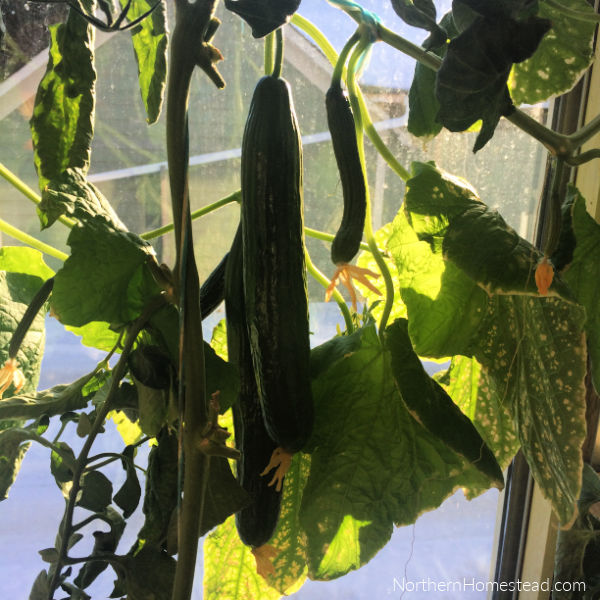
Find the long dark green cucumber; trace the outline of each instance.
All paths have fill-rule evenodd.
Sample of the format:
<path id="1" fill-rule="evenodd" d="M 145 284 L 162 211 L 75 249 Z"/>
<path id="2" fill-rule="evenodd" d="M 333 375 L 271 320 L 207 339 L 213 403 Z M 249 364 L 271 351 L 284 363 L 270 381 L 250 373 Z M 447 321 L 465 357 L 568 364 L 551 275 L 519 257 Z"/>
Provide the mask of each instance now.
<path id="1" fill-rule="evenodd" d="M 223 258 L 201 285 L 200 292 L 200 307 L 203 320 L 212 313 L 221 303 L 224 299 L 225 272 L 228 258 L 228 253 Z"/>
<path id="2" fill-rule="evenodd" d="M 331 257 L 334 264 L 338 265 L 350 262 L 357 253 L 362 239 L 366 212 L 366 186 L 359 155 L 354 119 L 349 100 L 339 81 L 332 83 L 326 95 L 326 102 L 327 120 L 342 187 L 344 207 L 342 221 L 331 248 Z"/>
<path id="3" fill-rule="evenodd" d="M 394 378 L 403 400 L 412 416 L 426 429 L 467 460 L 476 468 L 489 477 L 497 487 L 503 487 L 503 474 L 494 455 L 477 431 L 470 419 L 464 415 L 441 386 L 426 373 L 419 358 L 414 351 L 408 333 L 408 320 L 398 318 L 386 331 L 385 341 L 391 355 L 391 365 Z"/>
<path id="4" fill-rule="evenodd" d="M 313 423 L 313 408 L 310 384 L 308 312 L 303 226 L 302 149 L 290 88 L 285 80 L 266 75 L 257 83 L 243 136 L 241 168 L 244 281 L 247 322 L 258 388 L 267 431 L 278 445 L 290 453 L 301 450 L 310 435 Z"/>
<path id="5" fill-rule="evenodd" d="M 243 284 L 242 243 L 241 227 L 239 227 L 233 242 L 226 268 L 225 285 L 226 324 L 229 361 L 237 366 L 240 379 L 240 390 L 237 403 L 232 406 L 236 448 L 243 454 L 237 464 L 237 480 L 252 498 L 252 504 L 236 513 L 236 524 L 240 538 L 246 545 L 258 547 L 266 543 L 273 534 L 278 520 L 280 509 L 281 492 L 277 492 L 274 486 L 268 486 L 269 480 L 260 475 L 276 447 L 265 428 L 254 373 L 246 324 Z"/>

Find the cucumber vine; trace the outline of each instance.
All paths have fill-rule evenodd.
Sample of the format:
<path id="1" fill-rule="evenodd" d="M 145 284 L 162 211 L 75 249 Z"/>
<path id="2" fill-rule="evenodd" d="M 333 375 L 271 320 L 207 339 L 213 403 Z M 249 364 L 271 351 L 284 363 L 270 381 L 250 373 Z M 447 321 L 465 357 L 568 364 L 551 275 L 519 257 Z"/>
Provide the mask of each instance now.
<path id="1" fill-rule="evenodd" d="M 50 453 L 51 473 L 67 502 L 54 545 L 39 552 L 48 565 L 32 583 L 31 600 L 53 600 L 61 590 L 71 598 L 90 598 L 85 590 L 110 566 L 116 578 L 113 597 L 190 600 L 200 539 L 204 534 L 204 598 L 247 600 L 288 595 L 307 579 L 332 580 L 364 565 L 388 542 L 392 527 L 409 524 L 461 487 L 469 498 L 504 484 L 502 472 L 519 449 L 562 525 L 573 528 L 558 539 L 557 577 L 596 581 L 597 525 L 588 501 L 600 499 L 598 478 L 580 450 L 586 437 L 586 393 L 600 389 L 599 229 L 578 189 L 565 183 L 579 165 L 600 158 L 600 148 L 581 149 L 600 132 L 600 114 L 571 134 L 556 132 L 513 104 L 515 80 L 521 97 L 537 97 L 540 77 L 553 95 L 576 85 L 580 73 L 568 72 L 568 86 L 555 72 L 579 59 L 589 69 L 598 15 L 584 1 L 466 3 L 438 19 L 434 2 L 391 2 L 399 19 L 430 34 L 419 47 L 353 0 L 323 0 L 323 5 L 343 11 L 357 26 L 338 54 L 323 32 L 301 14 L 300 0 L 224 0 L 224 25 L 216 16 L 219 0 L 128 0 L 116 6 L 104 0 L 63 0 L 69 8 L 65 22 L 51 27 L 50 58 L 34 107 L 31 130 L 41 195 L 32 189 L 8 165 L 0 164 L 0 177 L 35 206 L 43 229 L 59 221 L 66 227 L 68 255 L 0 218 L 0 231 L 23 245 L 0 247 L 0 497 L 6 497 L 31 441 Z M 474 151 L 491 144 L 497 123 L 504 118 L 546 148 L 553 168 L 540 226 L 540 249 L 518 235 L 469 183 L 427 161 L 403 166 L 395 149 L 380 137 L 359 82 L 374 44 L 383 44 L 417 61 L 408 109 L 426 138 L 445 128 L 459 133 L 482 121 Z M 131 31 L 148 124 L 158 119 L 166 86 L 166 144 L 172 222 L 140 233 L 129 232 L 109 202 L 88 178 L 95 114 L 94 28 L 110 32 Z M 205 114 L 189 111 L 190 88 L 199 66 L 201 86 L 213 84 L 225 98 L 230 92 L 216 65 L 224 57 L 212 40 L 234 38 L 241 17 L 263 45 L 253 103 L 244 101 L 248 125 L 242 141 L 242 187 L 193 211 L 189 177 L 190 131 L 210 129 Z M 343 191 L 319 191 L 344 206 L 343 222 L 335 236 L 324 223 L 304 223 L 304 184 L 314 173 L 306 165 L 283 53 L 284 33 L 293 27 L 310 40 L 331 65 L 331 85 L 346 116 L 328 121 Z M 107 355 L 92 372 L 70 383 L 36 391 L 43 349 L 44 317 L 48 313 Z M 192 222 L 235 203 L 241 205 L 239 230 L 231 249 L 207 279 L 201 283 L 194 251 L 211 242 L 194 236 Z M 307 273 L 335 299 L 345 324 L 332 339 L 308 351 Z M 375 232 L 369 184 L 371 150 L 383 159 L 403 188 L 404 200 L 395 218 Z M 120 415 L 135 433 L 122 450 L 91 453 L 110 415 Z M 145 521 L 131 549 L 117 552 L 128 519 L 140 504 Z M 173 265 L 159 264 L 150 242 L 174 231 L 176 254 Z M 203 342 L 203 321 L 224 299 L 228 319 L 215 328 L 211 344 Z M 332 246 L 332 265 L 319 264 L 304 246 L 304 235 Z M 72 555 L 86 525 L 101 523 L 88 556 Z M 419 359 L 451 359 L 449 370 L 431 378 Z M 126 480 L 116 492 L 102 469 L 120 461 Z M 545 70 L 528 67 L 555 42 L 558 59 Z M 242 54 L 260 44 L 245 26 L 233 45 Z M 566 29 L 589 45 L 587 56 L 571 56 Z M 77 455 L 64 439 L 73 428 L 85 440 Z M 352 278 L 364 287 L 364 303 L 359 313 Z M 151 441 L 148 465 L 142 465 L 136 450 Z M 59 260 L 56 273 L 44 263 L 43 254 Z M 167 4 L 173 10 L 174 28 L 167 34 Z M 349 289 L 350 303 L 335 286 L 339 280 Z M 564 557 L 577 539 L 576 562 Z M 52 419 L 60 421 L 52 437 L 47 431 Z M 270 500 L 256 509 L 256 494 Z M 356 154 L 337 152 L 346 142 Z M 382 276 L 383 287 L 367 278 Z M 224 423 L 233 422 L 234 440 Z M 554 26 L 557 43 L 546 32 Z"/>

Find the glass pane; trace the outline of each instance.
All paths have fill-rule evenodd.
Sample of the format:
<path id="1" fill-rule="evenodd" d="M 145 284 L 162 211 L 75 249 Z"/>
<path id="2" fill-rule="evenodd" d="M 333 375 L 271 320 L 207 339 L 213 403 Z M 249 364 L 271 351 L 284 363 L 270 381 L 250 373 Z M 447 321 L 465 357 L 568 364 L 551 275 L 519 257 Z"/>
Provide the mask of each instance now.
<path id="1" fill-rule="evenodd" d="M 406 130 L 408 93 L 415 62 L 383 44 L 377 44 L 360 80 L 371 115 L 385 143 L 407 169 L 412 161 L 435 160 L 439 166 L 468 180 L 477 188 L 483 201 L 499 211 L 522 236 L 532 238 L 544 164 L 543 147 L 505 121 L 501 122 L 491 143 L 475 155 L 471 151 L 476 133 L 454 134 L 444 132 L 428 143 L 411 137 Z M 491 490 L 469 503 L 459 490 L 437 510 L 423 515 L 415 525 L 394 530 L 389 544 L 365 567 L 334 582 L 309 582 L 291 597 L 300 600 L 323 598 L 401 597 L 424 598 L 432 592 L 431 583 L 459 582 L 458 587 L 444 593 L 444 598 L 462 598 L 469 586 L 488 581 L 499 492 Z M 132 231 L 140 233 L 168 224 L 171 219 L 166 166 L 164 114 L 156 125 L 147 127 L 138 88 L 135 62 L 128 33 L 97 35 L 97 117 L 89 180 L 97 185 Z M 190 102 L 190 184 L 192 211 L 204 207 L 239 189 L 240 147 L 247 109 L 256 82 L 263 75 L 263 45 L 249 36 L 249 28 L 238 18 L 220 7 L 218 14 L 223 23 L 214 40 L 226 59 L 219 67 L 228 85 L 224 91 L 216 90 L 199 71 L 194 77 Z M 305 35 L 287 26 L 284 75 L 292 87 L 304 142 L 305 196 L 305 225 L 335 234 L 342 214 L 341 188 L 327 130 L 324 96 L 330 81 L 332 67 Z M 31 3 L 7 11 L 7 0 L 0 0 L 6 24 L 23 34 L 4 48 L 0 63 L 4 79 L 0 86 L 0 162 L 37 191 L 28 121 L 31 115 L 36 87 L 45 69 L 47 36 L 43 25 L 62 19 L 64 6 Z M 30 450 L 8 500 L 0 505 L 0 524 L 9 553 L 1 560 L 7 597 L 23 597 L 44 565 L 36 551 L 52 545 L 64 503 L 48 471 L 48 451 L 36 446 Z M 73 380 L 94 366 L 103 354 L 82 346 L 53 319 L 47 318 L 47 346 L 39 389 Z M 232 203 L 195 221 L 193 229 L 200 279 L 207 277 L 229 248 L 238 223 L 239 205 Z M 404 184 L 367 142 L 368 173 L 373 199 L 373 221 L 376 229 L 391 221 L 403 202 Z M 40 233 L 34 205 L 4 180 L 0 180 L 0 218 L 67 253 L 67 229 L 58 224 Z M 303 0 L 300 13 L 318 25 L 339 51 L 356 26 L 345 14 L 321 0 Z M 310 280 L 312 346 L 329 339 L 343 322 L 335 305 L 324 304 L 324 290 L 316 281 Z M 416 43 L 422 43 L 426 33 L 407 26 L 394 14 L 389 0 L 363 0 L 363 6 L 377 13 L 388 26 Z M 307 246 L 314 263 L 329 276 L 333 275 L 329 243 L 307 237 Z M 153 242 L 160 261 L 173 265 L 174 239 L 169 233 Z M 139 509 L 119 550 L 127 552 L 142 519 Z M 93 453 L 111 449 L 119 435 L 114 430 L 104 435 Z M 103 598 L 113 589 L 110 575 L 90 589 Z M 206 339 L 224 314 L 222 306 L 204 325 Z M 196 597 L 201 597 L 201 566 L 199 562 Z M 449 1 L 438 4 L 438 16 L 449 10 Z M 16 244 L 8 235 L 0 234 L 2 245 Z M 544 108 L 532 107 L 530 112 L 543 119 Z M 55 270 L 61 265 L 57 259 L 46 259 Z M 85 555 L 83 542 L 76 555 Z M 444 366 L 429 364 L 431 372 Z M 481 590 L 472 597 L 486 597 Z"/>

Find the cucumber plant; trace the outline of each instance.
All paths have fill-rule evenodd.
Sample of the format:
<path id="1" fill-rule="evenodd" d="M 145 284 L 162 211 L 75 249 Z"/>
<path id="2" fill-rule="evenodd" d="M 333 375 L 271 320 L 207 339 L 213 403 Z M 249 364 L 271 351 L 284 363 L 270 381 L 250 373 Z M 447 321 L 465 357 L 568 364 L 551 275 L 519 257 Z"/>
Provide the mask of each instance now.
<path id="1" fill-rule="evenodd" d="M 338 55 L 325 36 L 302 15 L 299 0 L 225 0 L 224 6 L 252 27 L 237 45 L 264 44 L 265 68 L 241 117 L 247 121 L 241 147 L 241 190 L 192 213 L 188 175 L 190 127 L 202 133 L 211 125 L 187 108 L 192 77 L 200 66 L 203 85 L 226 86 L 216 64 L 224 57 L 212 41 L 220 37 L 217 0 L 173 0 L 173 32 L 169 34 L 164 0 L 130 0 L 121 3 L 68 0 L 65 21 L 51 27 L 50 58 L 38 90 L 30 125 L 41 197 L 2 164 L 0 175 L 36 204 L 42 228 L 65 226 L 69 256 L 0 219 L 0 230 L 26 245 L 0 249 L 0 493 L 6 498 L 31 441 L 48 448 L 52 474 L 66 501 L 55 543 L 39 552 L 47 565 L 32 583 L 30 599 L 87 598 L 89 587 L 110 568 L 116 581 L 112 597 L 190 599 L 199 540 L 204 533 L 204 594 L 206 598 L 274 598 L 299 588 L 306 578 L 329 581 L 363 566 L 388 542 L 393 526 L 408 525 L 462 486 L 468 498 L 504 484 L 502 472 L 519 449 L 566 532 L 559 539 L 557 574 L 595 583 L 595 523 L 590 499 L 597 496 L 598 478 L 581 455 L 586 435 L 586 392 L 600 389 L 599 226 L 586 210 L 586 199 L 567 181 L 573 169 L 600 157 L 600 149 L 584 147 L 600 130 L 600 115 L 569 136 L 544 126 L 516 106 L 569 91 L 590 65 L 598 15 L 582 0 L 499 1 L 493 4 L 459 0 L 439 19 L 434 2 L 390 2 L 399 19 L 430 34 L 422 47 L 411 43 L 354 0 L 328 0 L 358 26 Z M 499 121 L 505 118 L 548 150 L 553 171 L 539 248 L 521 238 L 466 180 L 425 161 L 404 166 L 376 130 L 358 81 L 374 44 L 384 44 L 418 61 L 409 96 L 409 131 L 424 137 L 467 130 L 480 121 L 474 152 L 491 143 Z M 166 143 L 173 224 L 150 232 L 129 232 L 108 200 L 88 179 L 95 118 L 95 28 L 113 32 L 130 28 L 138 64 L 140 88 L 149 124 L 159 118 L 166 86 Z M 308 35 L 333 67 L 331 86 L 323 99 L 341 184 L 342 218 L 336 235 L 306 227 L 303 214 L 303 182 L 314 174 L 303 169 L 301 137 L 283 61 L 284 36 L 291 26 Z M 71 383 L 36 392 L 43 349 L 44 315 L 48 313 L 107 355 L 95 369 Z M 207 280 L 201 283 L 193 250 L 211 240 L 193 239 L 192 220 L 239 200 L 240 222 L 228 254 Z M 393 222 L 374 232 L 364 135 L 406 188 L 402 205 Z M 346 330 L 310 350 L 306 275 L 316 278 L 342 310 Z M 91 452 L 110 415 L 136 429 L 122 448 L 96 455 Z M 303 241 L 308 234 L 331 243 L 332 265 L 315 266 Z M 176 256 L 172 265 L 159 264 L 150 240 L 175 231 Z M 226 317 L 209 344 L 203 342 L 203 320 L 224 298 Z M 119 547 L 128 520 L 141 503 L 144 522 L 130 550 Z M 85 525 L 101 523 L 87 556 L 74 555 Z M 431 379 L 418 358 L 451 359 L 449 370 Z M 114 463 L 122 465 L 126 481 L 115 491 L 105 468 Z M 142 491 L 138 447 L 152 441 Z M 62 435 L 72 428 L 85 440 L 77 454 Z M 364 310 L 359 315 L 354 279 L 364 292 Z M 44 263 L 44 253 L 62 262 L 56 273 Z M 339 280 L 348 288 L 349 304 L 335 286 Z M 231 407 L 234 441 L 227 426 Z M 47 434 L 53 420 L 59 433 Z"/>

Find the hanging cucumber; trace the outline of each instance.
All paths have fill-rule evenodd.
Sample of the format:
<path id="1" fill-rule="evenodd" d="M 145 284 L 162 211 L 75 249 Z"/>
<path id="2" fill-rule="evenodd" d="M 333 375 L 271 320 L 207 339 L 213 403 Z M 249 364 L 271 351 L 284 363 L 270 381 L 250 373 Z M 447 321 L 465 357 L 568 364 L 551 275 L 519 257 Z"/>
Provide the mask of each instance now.
<path id="1" fill-rule="evenodd" d="M 240 390 L 237 403 L 232 406 L 236 446 L 241 452 L 241 457 L 237 464 L 237 479 L 240 484 L 251 496 L 252 502 L 249 506 L 236 513 L 236 524 L 239 535 L 243 543 L 254 548 L 260 547 L 268 541 L 274 532 L 279 517 L 281 492 L 268 485 L 268 481 L 260 475 L 276 447 L 265 428 L 254 373 L 246 325 L 244 302 L 242 263 L 242 234 L 239 226 L 230 251 L 225 276 L 225 297 L 227 341 L 229 361 L 238 367 L 240 382 Z"/>
<path id="2" fill-rule="evenodd" d="M 369 281 L 368 277 L 378 278 L 379 274 L 359 266 L 350 264 L 360 247 L 368 211 L 368 185 L 361 155 L 362 143 L 357 134 L 357 125 L 361 129 L 360 113 L 356 125 L 350 101 L 341 84 L 344 65 L 352 49 L 361 39 L 361 28 L 348 40 L 341 52 L 334 70 L 330 87 L 326 95 L 326 107 L 329 130 L 342 186 L 344 207 L 342 220 L 331 247 L 331 260 L 337 267 L 326 291 L 325 300 L 329 300 L 339 280 L 347 288 L 353 308 L 357 311 L 357 295 L 352 280 L 355 279 L 374 293 L 380 295 L 379 290 Z M 357 62 L 351 60 L 348 66 L 348 77 L 357 67 Z M 362 54 L 365 50 L 359 45 L 358 49 Z"/>
<path id="3" fill-rule="evenodd" d="M 367 205 L 365 181 L 360 159 L 353 115 L 348 97 L 341 85 L 340 81 L 336 79 L 326 93 L 326 106 L 328 126 L 331 135 L 334 152 L 342 186 L 344 208 L 341 224 L 335 236 L 331 249 L 331 257 L 334 264 L 338 265 L 349 263 L 357 254 L 362 239 Z"/>
<path id="4" fill-rule="evenodd" d="M 302 149 L 290 87 L 284 79 L 274 76 L 265 76 L 258 82 L 252 100 L 243 138 L 241 164 L 243 253 L 246 314 L 253 360 L 265 425 L 269 434 L 279 446 L 265 472 L 280 464 L 273 481 L 280 488 L 292 454 L 303 447 L 311 433 L 313 421 L 313 409 L 309 373 L 309 352 L 308 310 L 303 228 Z"/>

